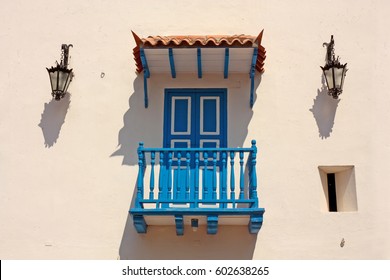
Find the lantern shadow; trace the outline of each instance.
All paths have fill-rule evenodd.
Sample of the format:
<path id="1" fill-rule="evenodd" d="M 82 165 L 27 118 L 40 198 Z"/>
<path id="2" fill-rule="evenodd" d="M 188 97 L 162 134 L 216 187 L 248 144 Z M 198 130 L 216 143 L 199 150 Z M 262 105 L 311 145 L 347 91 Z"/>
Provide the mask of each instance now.
<path id="1" fill-rule="evenodd" d="M 322 87 L 317 90 L 317 95 L 312 108 L 308 110 L 313 114 L 316 121 L 317 127 L 318 125 L 319 136 L 322 140 L 328 138 L 333 130 L 334 123 L 336 112 L 340 99 L 334 99 L 328 95 L 325 80 L 322 75 Z"/>
<path id="2" fill-rule="evenodd" d="M 69 93 L 64 96 L 64 98 L 58 101 L 53 98 L 49 103 L 44 103 L 44 110 L 41 116 L 40 122 L 38 125 L 42 130 L 44 138 L 44 143 L 45 147 L 50 148 L 56 143 L 60 133 L 61 128 L 65 120 L 66 115 L 70 105 L 70 95 Z"/>

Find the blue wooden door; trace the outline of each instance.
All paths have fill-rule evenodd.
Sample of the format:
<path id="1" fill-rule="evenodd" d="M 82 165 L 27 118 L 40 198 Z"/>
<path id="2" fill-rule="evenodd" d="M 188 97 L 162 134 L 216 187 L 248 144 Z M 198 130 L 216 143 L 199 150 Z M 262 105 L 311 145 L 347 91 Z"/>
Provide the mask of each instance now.
<path id="1" fill-rule="evenodd" d="M 226 89 L 166 89 L 165 94 L 164 131 L 164 140 L 163 147 L 168 148 L 222 148 L 227 147 L 227 93 Z M 182 153 L 180 162 L 177 152 L 173 157 L 173 165 L 175 168 L 173 174 L 173 199 L 186 199 L 183 189 L 183 185 L 187 186 L 189 183 L 192 195 L 196 182 L 194 169 L 195 165 L 194 154 L 191 155 L 190 172 L 190 182 L 186 182 L 186 172 L 182 172 L 180 168 L 185 168 L 186 161 L 186 155 Z M 213 156 L 210 152 L 207 157 L 208 159 L 208 165 L 205 161 L 204 153 L 200 153 L 199 156 L 201 172 L 203 172 L 202 179 L 196 187 L 200 187 L 201 198 L 210 200 L 214 199 L 212 190 L 217 184 L 215 171 L 212 165 Z M 221 163 L 218 155 L 217 162 L 217 169 L 219 170 Z"/>
<path id="2" fill-rule="evenodd" d="M 227 146 L 227 112 L 226 89 L 167 89 L 165 93 L 164 132 L 164 147 L 184 148 L 188 147 L 197 148 L 218 148 Z"/>

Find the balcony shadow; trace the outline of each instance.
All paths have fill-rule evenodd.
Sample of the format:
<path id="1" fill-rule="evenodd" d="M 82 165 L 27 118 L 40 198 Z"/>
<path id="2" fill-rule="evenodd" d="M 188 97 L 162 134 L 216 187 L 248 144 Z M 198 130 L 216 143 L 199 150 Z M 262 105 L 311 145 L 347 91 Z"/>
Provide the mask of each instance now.
<path id="1" fill-rule="evenodd" d="M 158 125 L 162 125 L 161 118 L 154 117 L 158 112 L 145 108 L 144 105 L 143 80 L 142 75 L 138 75 L 133 84 L 134 88 L 134 93 L 130 95 L 129 104 L 129 110 L 124 115 L 123 119 L 124 125 L 119 132 L 118 137 L 118 149 L 110 156 L 122 156 L 123 158 L 122 165 L 134 165 L 138 164 L 137 150 L 139 142 L 145 142 L 145 146 L 152 147 L 161 147 L 162 143 L 156 140 L 160 138 L 156 134 L 156 130 L 159 132 Z"/>
<path id="2" fill-rule="evenodd" d="M 177 236 L 175 226 L 149 226 L 147 234 L 138 234 L 134 228 L 130 214 L 127 219 L 125 228 L 119 251 L 120 259 L 125 260 L 213 260 L 252 260 L 257 240 L 257 235 L 249 234 L 247 226 L 219 226 L 217 235 L 207 235 L 205 226 L 200 226 L 196 232 L 192 231 L 191 226 L 185 227 L 183 236 Z"/>
<path id="3" fill-rule="evenodd" d="M 40 122 L 37 126 L 41 127 L 44 139 L 44 143 L 45 147 L 50 148 L 56 143 L 60 133 L 63 123 L 64 125 L 66 115 L 68 111 L 70 104 L 70 95 L 69 93 L 64 96 L 64 98 L 57 102 L 54 98 L 48 103 L 44 103 L 44 110 L 41 116 Z"/>
<path id="4" fill-rule="evenodd" d="M 254 90 L 253 103 L 253 107 L 256 103 L 258 95 L 257 94 L 257 90 L 259 86 L 260 85 L 262 80 L 263 74 L 259 74 L 256 72 L 254 80 Z"/>
<path id="5" fill-rule="evenodd" d="M 319 133 L 319 137 L 322 139 L 325 139 L 329 137 L 333 130 L 336 112 L 340 99 L 334 99 L 328 95 L 324 77 L 322 77 L 322 84 L 321 88 L 317 90 L 317 95 L 312 108 L 308 110 L 313 113 L 313 115 L 317 125 Z"/>

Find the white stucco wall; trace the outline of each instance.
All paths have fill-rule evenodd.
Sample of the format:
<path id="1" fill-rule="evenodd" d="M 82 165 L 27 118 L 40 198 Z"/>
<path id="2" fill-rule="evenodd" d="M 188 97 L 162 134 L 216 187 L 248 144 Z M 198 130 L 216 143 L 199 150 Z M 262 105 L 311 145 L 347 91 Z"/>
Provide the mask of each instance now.
<path id="1" fill-rule="evenodd" d="M 387 1 L 178 1 L 73 1 L 37 1 L 32 2 L 18 1 L 3 1 L 0 13 L 0 212 L 0 259 L 77 259 L 156 258 L 309 259 L 373 259 L 390 258 L 389 198 L 390 138 L 388 131 L 390 119 L 387 70 L 390 60 L 389 55 L 388 14 L 390 6 Z M 176 237 L 174 227 L 152 227 L 146 235 L 137 235 L 127 214 L 132 198 L 137 170 L 135 155 L 138 140 L 149 146 L 160 146 L 162 141 L 163 87 L 227 87 L 233 94 L 229 96 L 229 145 L 249 145 L 251 139 L 256 139 L 259 147 L 258 172 L 260 203 L 266 210 L 263 227 L 257 236 L 249 235 L 245 227 L 221 227 L 215 236 L 206 235 L 200 228 L 195 234 L 189 229 L 183 237 Z M 141 36 L 183 34 L 257 34 L 264 28 L 263 44 L 267 51 L 264 74 L 260 77 L 253 111 L 249 107 L 249 79 L 244 76 L 232 77 L 227 81 L 220 77 L 204 75 L 202 80 L 187 75 L 179 76 L 175 80 L 162 76 L 149 79 L 149 109 L 143 107 L 143 75 L 136 76 L 132 50 L 135 45 L 130 30 Z M 324 212 L 325 195 L 318 166 L 354 165 L 358 211 L 334 213 Z M 335 101 L 324 95 L 320 65 L 324 64 L 326 50 L 321 44 L 328 41 L 333 33 L 335 40 L 335 52 L 349 68 L 341 101 Z M 60 59 L 60 46 L 64 43 L 72 43 L 70 64 L 76 75 L 69 88 L 70 98 L 57 102 L 51 100 L 48 76 L 45 68 Z M 345 246 L 339 246 L 344 237 Z"/>

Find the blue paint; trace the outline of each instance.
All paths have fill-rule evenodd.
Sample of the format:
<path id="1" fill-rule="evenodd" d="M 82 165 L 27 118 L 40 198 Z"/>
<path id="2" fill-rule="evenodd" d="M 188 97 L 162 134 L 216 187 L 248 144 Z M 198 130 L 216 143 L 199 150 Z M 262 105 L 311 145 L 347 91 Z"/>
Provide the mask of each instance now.
<path id="1" fill-rule="evenodd" d="M 209 169 L 209 162 L 208 157 L 209 159 L 209 153 L 205 152 L 203 154 L 203 162 L 204 164 L 202 178 L 202 184 L 203 188 L 202 197 L 203 198 L 207 200 L 212 200 L 212 170 Z"/>
<path id="2" fill-rule="evenodd" d="M 228 78 L 229 64 L 229 48 L 225 48 L 225 53 L 224 68 L 224 79 L 227 79 Z"/>
<path id="3" fill-rule="evenodd" d="M 209 142 L 204 143 L 207 148 L 188 148 L 185 143 L 177 142 L 174 148 L 145 148 L 141 142 L 138 150 L 139 168 L 135 206 L 130 212 L 134 219 L 134 225 L 138 233 L 145 233 L 147 226 L 143 216 L 175 216 L 177 235 L 184 234 L 184 226 L 183 222 L 184 216 L 202 216 L 207 217 L 207 230 L 209 234 L 216 234 L 218 226 L 218 216 L 240 216 L 245 215 L 250 216 L 248 227 L 250 233 L 256 234 L 262 227 L 264 208 L 258 208 L 256 168 L 256 160 L 257 152 L 256 141 L 252 141 L 252 146 L 248 148 L 216 148 L 215 143 Z M 150 169 L 150 181 L 154 180 L 154 166 L 158 160 L 160 164 L 160 173 L 158 183 L 159 195 L 143 195 L 149 192 L 144 190 L 145 169 Z M 235 189 L 234 182 L 235 172 L 239 172 L 240 184 L 240 194 L 237 198 L 233 195 L 227 195 L 228 176 L 227 167 L 228 163 L 232 167 L 230 175 L 230 190 L 234 193 Z M 189 208 L 174 207 L 178 204 L 187 204 Z M 147 186 L 150 192 L 154 187 L 154 183 Z M 238 170 L 234 169 L 235 164 L 239 164 Z M 244 168 L 244 162 L 246 162 L 245 168 L 249 168 L 247 173 Z M 200 195 L 200 186 L 204 192 Z M 216 181 L 219 176 L 219 186 Z"/>
<path id="4" fill-rule="evenodd" d="M 251 82 L 250 97 L 250 104 L 251 108 L 253 108 L 254 102 L 254 77 L 251 77 Z"/>
<path id="5" fill-rule="evenodd" d="M 265 208 L 255 208 L 227 208 L 223 209 L 219 208 L 175 208 L 153 209 L 141 209 L 133 208 L 129 211 L 131 215 L 160 216 L 188 215 L 189 216 L 208 216 L 212 215 L 225 216 L 245 216 L 250 215 L 257 216 L 261 215 L 265 212 Z M 244 201 L 240 201 L 240 203 L 249 203 L 245 199 Z M 228 202 L 225 200 L 219 200 L 219 202 Z"/>
<path id="6" fill-rule="evenodd" d="M 189 107 L 188 100 L 186 99 L 177 99 L 173 102 L 175 102 L 175 112 L 173 112 L 174 116 L 174 132 L 186 132 L 188 129 L 188 113 Z"/>
<path id="7" fill-rule="evenodd" d="M 203 148 L 216 148 L 216 142 L 205 142 L 207 141 L 203 142 Z"/>
<path id="8" fill-rule="evenodd" d="M 212 199 L 215 200 L 217 199 L 216 188 L 217 190 L 217 153 L 215 152 L 213 152 L 213 162 L 212 179 Z"/>
<path id="9" fill-rule="evenodd" d="M 179 149 L 185 148 L 189 148 L 188 145 L 188 143 L 186 142 L 174 142 L 173 147 L 173 148 L 177 148 L 178 150 L 179 151 L 181 150 Z M 174 152 L 173 158 L 174 157 L 176 160 L 179 156 L 178 153 L 180 152 Z M 181 155 L 182 157 L 182 154 Z"/>
<path id="10" fill-rule="evenodd" d="M 146 233 L 147 231 L 147 225 L 143 216 L 141 215 L 133 215 L 133 223 L 135 228 L 138 234 L 139 233 Z"/>
<path id="11" fill-rule="evenodd" d="M 159 162 L 160 166 L 159 177 L 159 188 L 158 199 L 167 199 L 167 194 L 166 175 L 166 169 L 164 152 L 159 152 L 160 157 Z"/>
<path id="12" fill-rule="evenodd" d="M 172 152 L 168 152 L 168 160 L 167 177 L 167 202 L 162 204 L 162 207 L 168 207 L 169 203 L 169 199 L 170 201 L 172 197 L 172 160 Z"/>
<path id="13" fill-rule="evenodd" d="M 189 199 L 190 197 L 190 190 L 194 189 L 193 188 L 193 184 L 191 184 L 191 178 L 190 180 L 191 174 L 191 167 L 190 169 L 191 156 L 189 152 L 186 152 L 186 165 L 185 174 L 186 178 L 185 183 L 185 199 Z"/>
<path id="14" fill-rule="evenodd" d="M 203 126 L 204 132 L 216 132 L 217 130 L 217 103 L 215 99 L 206 99 L 204 100 L 203 101 L 203 111 L 204 109 L 203 116 Z"/>
<path id="15" fill-rule="evenodd" d="M 190 186 L 192 191 L 193 190 L 195 190 L 191 193 L 193 193 L 193 196 L 191 197 L 193 201 L 193 204 L 191 205 L 193 208 L 197 208 L 198 207 L 199 189 L 199 152 L 195 152 L 195 168 L 193 174 L 194 172 L 194 185 Z"/>
<path id="16" fill-rule="evenodd" d="M 223 199 L 227 199 L 227 159 L 227 154 L 226 152 L 222 152 L 222 170 L 220 180 L 220 188 L 221 198 Z M 227 204 L 223 203 L 221 205 L 222 208 L 226 208 Z"/>
<path id="17" fill-rule="evenodd" d="M 183 216 L 181 215 L 175 215 L 176 234 L 179 236 L 184 234 L 184 225 Z"/>
<path id="18" fill-rule="evenodd" d="M 250 221 L 248 225 L 249 232 L 252 234 L 257 234 L 260 230 L 262 226 L 263 222 L 263 214 L 259 215 L 254 215 L 250 217 Z"/>
<path id="19" fill-rule="evenodd" d="M 235 155 L 234 151 L 231 151 L 230 154 L 230 163 L 231 167 L 230 180 L 230 195 L 233 201 L 235 200 L 235 181 L 234 164 L 234 159 Z"/>
<path id="20" fill-rule="evenodd" d="M 201 48 L 197 48 L 197 62 L 198 74 L 198 78 L 202 78 L 202 68 L 201 53 Z"/>
<path id="21" fill-rule="evenodd" d="M 143 76 L 144 84 L 144 107 L 147 108 L 148 108 L 148 95 L 147 78 L 151 77 L 150 76 L 150 73 L 145 53 L 143 48 L 141 48 L 140 51 L 141 62 L 143 67 L 144 73 L 144 78 Z"/>
<path id="22" fill-rule="evenodd" d="M 164 128 L 163 147 L 167 148 L 170 147 L 172 140 L 185 140 L 190 142 L 190 146 L 195 148 L 200 146 L 202 141 L 209 140 L 219 141 L 219 147 L 227 147 L 227 89 L 165 89 L 164 112 Z M 184 100 L 182 99 L 174 99 L 174 97 L 184 97 L 190 100 L 191 119 L 189 121 L 191 128 L 190 133 L 172 134 L 172 117 L 176 118 L 176 112 L 172 112 L 172 104 L 173 100 Z M 202 123 L 203 129 L 216 130 L 216 120 L 219 119 L 219 123 L 220 133 L 213 135 L 205 135 L 200 132 L 201 124 L 201 105 L 200 107 L 201 97 L 219 97 L 219 117 L 216 116 L 216 108 L 217 104 L 214 100 L 204 99 L 205 111 L 203 115 L 207 119 Z M 178 117 L 177 121 L 184 123 L 184 119 Z M 174 125 L 176 126 L 176 120 L 174 118 Z M 184 108 L 181 114 L 184 115 Z M 180 110 L 175 107 L 175 111 Z M 211 123 L 207 123 L 209 119 Z M 184 131 L 183 127 L 181 131 Z"/>
<path id="23" fill-rule="evenodd" d="M 176 73 L 174 59 L 173 52 L 172 48 L 169 48 L 169 59 L 170 63 L 171 73 L 172 78 L 176 78 Z"/>
<path id="24" fill-rule="evenodd" d="M 255 201 L 254 207 L 258 207 L 258 203 L 257 186 L 257 178 L 256 165 L 257 149 L 256 144 L 256 140 L 252 140 L 251 142 L 253 151 L 252 151 L 250 160 L 251 160 L 250 168 L 249 173 L 250 171 L 250 189 L 249 196 L 251 199 L 255 199 L 256 203 Z"/>
<path id="25" fill-rule="evenodd" d="M 183 151 L 183 149 L 177 148 L 149 148 L 145 147 L 141 149 L 146 153 L 149 153 L 154 151 L 157 152 L 172 152 Z M 251 148 L 219 148 L 218 147 L 217 152 L 228 152 L 228 153 L 232 152 L 236 153 L 241 151 L 245 153 L 251 152 L 254 150 Z M 217 149 L 201 148 L 191 148 L 187 149 L 184 149 L 190 151 L 191 153 L 198 152 L 211 152 L 216 150 Z"/>
<path id="26" fill-rule="evenodd" d="M 141 61 L 144 71 L 146 78 L 150 78 L 150 72 L 148 66 L 147 59 L 143 48 L 141 48 L 140 51 L 140 55 Z"/>
<path id="27" fill-rule="evenodd" d="M 141 200 L 143 196 L 144 186 L 144 168 L 145 170 L 144 161 L 144 153 L 142 150 L 144 144 L 142 143 L 144 142 L 140 142 L 139 145 L 137 152 L 138 154 L 138 161 L 139 169 L 137 177 L 137 195 L 135 203 L 137 207 L 140 207 L 140 198 Z"/>
<path id="28" fill-rule="evenodd" d="M 240 192 L 239 197 L 240 199 L 244 199 L 244 189 L 245 185 L 244 178 L 244 170 L 243 166 L 244 160 L 243 162 L 244 154 L 243 152 L 239 152 L 240 164 Z"/>
<path id="29" fill-rule="evenodd" d="M 255 69 L 258 52 L 258 48 L 254 48 L 252 59 L 251 67 L 250 72 L 251 85 L 250 94 L 250 104 L 251 108 L 253 107 L 254 103 L 254 85 Z"/>
<path id="30" fill-rule="evenodd" d="M 143 76 L 144 86 L 144 107 L 147 108 L 148 108 L 148 93 L 147 82 L 147 78 L 145 72 L 144 73 L 144 78 Z"/>
<path id="31" fill-rule="evenodd" d="M 150 190 L 149 197 L 150 199 L 154 199 L 154 195 L 155 179 L 154 171 L 155 163 L 155 152 L 151 152 L 151 168 L 150 185 Z"/>
<path id="32" fill-rule="evenodd" d="M 210 234 L 216 234 L 218 229 L 218 216 L 208 216 L 207 219 L 207 233 Z"/>
<path id="33" fill-rule="evenodd" d="M 174 197 L 176 200 L 180 200 L 183 199 L 182 192 L 182 183 L 183 179 L 181 175 L 181 152 L 178 152 L 177 157 L 177 168 L 174 173 L 175 178 L 173 187 L 174 193 Z"/>
<path id="34" fill-rule="evenodd" d="M 174 148 L 177 148 L 179 150 L 182 148 L 188 148 L 188 146 L 187 142 L 174 142 Z M 175 157 L 178 157 L 177 152 L 175 152 Z"/>

